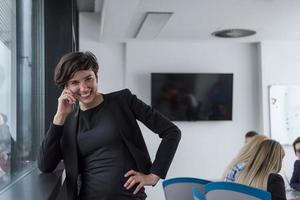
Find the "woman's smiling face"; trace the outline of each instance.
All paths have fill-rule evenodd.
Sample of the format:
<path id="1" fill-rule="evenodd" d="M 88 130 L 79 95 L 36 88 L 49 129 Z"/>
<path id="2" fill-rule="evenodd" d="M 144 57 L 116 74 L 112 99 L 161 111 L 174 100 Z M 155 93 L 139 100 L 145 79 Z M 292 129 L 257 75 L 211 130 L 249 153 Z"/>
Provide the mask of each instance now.
<path id="1" fill-rule="evenodd" d="M 97 99 L 96 99 L 98 92 L 98 81 L 96 76 L 94 72 L 90 69 L 89 70 L 85 70 L 77 71 L 72 78 L 68 81 L 67 85 L 67 89 L 69 89 L 73 94 L 76 99 L 85 107 L 93 107 L 95 103 L 96 105 L 97 103 Z"/>

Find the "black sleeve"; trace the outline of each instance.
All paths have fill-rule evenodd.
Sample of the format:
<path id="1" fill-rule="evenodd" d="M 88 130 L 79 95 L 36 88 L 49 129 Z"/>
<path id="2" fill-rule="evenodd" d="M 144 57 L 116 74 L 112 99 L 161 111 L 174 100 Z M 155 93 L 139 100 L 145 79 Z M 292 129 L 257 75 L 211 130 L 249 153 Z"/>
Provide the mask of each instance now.
<path id="1" fill-rule="evenodd" d="M 38 158 L 38 167 L 41 171 L 46 173 L 51 172 L 55 169 L 62 158 L 61 148 L 60 145 L 60 141 L 63 129 L 63 126 L 59 126 L 57 125 L 51 124 L 48 130 L 40 148 L 40 150 Z"/>
<path id="2" fill-rule="evenodd" d="M 294 164 L 294 168 L 291 180 L 290 179 L 290 184 L 293 189 L 300 191 L 300 161 L 298 160 L 296 160 Z"/>
<path id="3" fill-rule="evenodd" d="M 137 120 L 141 121 L 142 123 L 155 133 L 157 133 L 162 140 L 157 151 L 156 155 L 151 168 L 149 172 L 155 174 L 164 179 L 170 166 L 178 146 L 179 142 L 181 138 L 181 133 L 177 126 L 176 126 L 164 116 L 154 109 L 140 100 L 127 89 L 125 91 L 126 95 L 126 99 L 128 99 L 129 105 Z"/>
<path id="4" fill-rule="evenodd" d="M 272 199 L 273 200 L 286 200 L 286 196 L 285 187 L 284 181 L 281 175 L 277 174 L 270 174 L 268 179 L 267 190 L 267 191 L 271 193 Z"/>

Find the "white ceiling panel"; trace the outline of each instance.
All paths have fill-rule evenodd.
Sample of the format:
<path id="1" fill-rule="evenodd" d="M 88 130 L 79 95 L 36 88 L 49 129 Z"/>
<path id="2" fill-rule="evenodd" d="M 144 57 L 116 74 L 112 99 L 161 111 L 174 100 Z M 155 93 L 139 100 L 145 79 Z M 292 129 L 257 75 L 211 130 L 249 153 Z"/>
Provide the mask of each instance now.
<path id="1" fill-rule="evenodd" d="M 214 37 L 210 33 L 221 29 L 242 28 L 256 30 L 257 35 L 242 39 L 245 41 L 277 40 L 300 40 L 300 0 L 106 0 L 104 3 L 103 12 L 101 41 L 125 41 L 131 39 L 135 39 L 135 36 L 147 12 L 173 12 L 172 16 L 154 39 L 157 40 L 219 40 Z M 157 27 L 161 21 L 157 21 Z"/>

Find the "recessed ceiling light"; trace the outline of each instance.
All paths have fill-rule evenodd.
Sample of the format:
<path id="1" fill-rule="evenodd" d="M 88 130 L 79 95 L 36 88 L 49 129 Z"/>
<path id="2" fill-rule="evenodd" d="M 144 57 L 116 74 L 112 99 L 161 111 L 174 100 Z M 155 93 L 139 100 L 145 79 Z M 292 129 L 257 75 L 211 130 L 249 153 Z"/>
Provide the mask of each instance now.
<path id="1" fill-rule="evenodd" d="M 173 14 L 173 12 L 147 12 L 144 19 L 141 24 L 136 34 L 135 38 L 140 39 L 153 39 L 158 36 L 158 35 L 163 28 L 167 23 Z"/>
<path id="2" fill-rule="evenodd" d="M 230 38 L 237 38 L 251 36 L 257 33 L 255 32 L 257 31 L 246 29 L 227 29 L 225 30 L 221 30 L 213 32 L 212 35 L 217 36 L 215 37 Z"/>

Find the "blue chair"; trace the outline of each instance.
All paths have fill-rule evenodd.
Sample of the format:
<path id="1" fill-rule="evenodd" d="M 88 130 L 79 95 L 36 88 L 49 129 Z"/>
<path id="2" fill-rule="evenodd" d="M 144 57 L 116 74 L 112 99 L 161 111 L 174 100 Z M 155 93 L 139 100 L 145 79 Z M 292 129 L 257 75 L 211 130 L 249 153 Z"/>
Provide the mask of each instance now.
<path id="1" fill-rule="evenodd" d="M 267 191 L 256 188 L 241 184 L 230 182 L 212 182 L 214 183 L 210 183 L 205 186 L 205 196 L 206 200 L 221 200 L 219 199 L 226 200 L 272 200 L 271 198 L 271 194 Z"/>
<path id="2" fill-rule="evenodd" d="M 204 194 L 200 192 L 198 188 L 194 188 L 192 191 L 193 196 L 194 200 L 206 200 L 205 195 Z"/>
<path id="3" fill-rule="evenodd" d="M 162 181 L 165 198 L 167 200 L 194 200 L 193 196 L 192 191 L 195 187 L 196 188 L 201 192 L 204 194 L 204 185 L 205 185 L 211 182 L 211 181 L 206 180 L 202 179 L 187 177 L 179 177 L 177 178 L 173 178 Z"/>

